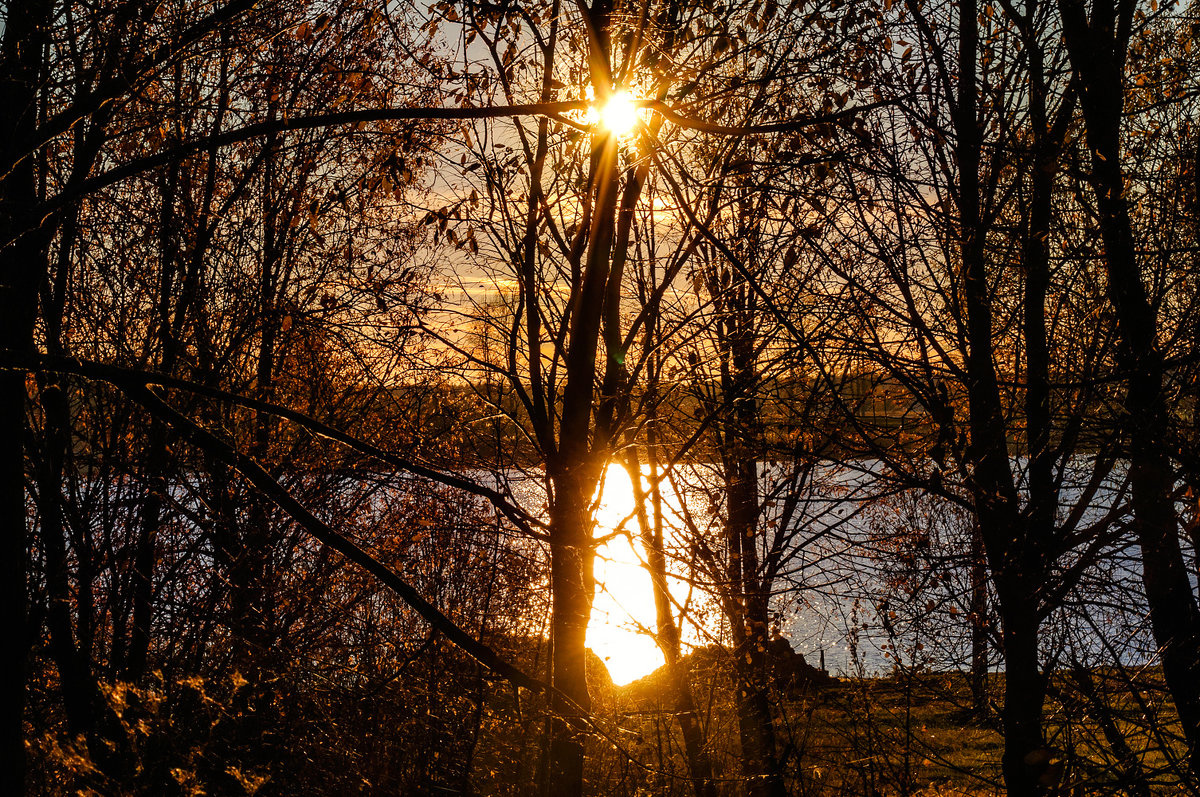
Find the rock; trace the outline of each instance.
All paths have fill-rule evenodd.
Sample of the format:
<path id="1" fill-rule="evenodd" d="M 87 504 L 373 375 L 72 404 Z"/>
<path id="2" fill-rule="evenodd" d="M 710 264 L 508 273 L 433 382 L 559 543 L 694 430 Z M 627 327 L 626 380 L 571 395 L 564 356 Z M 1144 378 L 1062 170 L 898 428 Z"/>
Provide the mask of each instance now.
<path id="1" fill-rule="evenodd" d="M 827 685 L 833 681 L 828 673 L 807 663 L 803 655 L 794 651 L 789 641 L 782 637 L 775 637 L 768 644 L 768 652 L 774 685 L 781 690 L 801 690 L 811 687 L 818 687 Z"/>
<path id="2" fill-rule="evenodd" d="M 591 648 L 586 648 L 585 653 L 585 666 L 589 692 L 594 702 L 599 706 L 608 707 L 612 703 L 615 686 L 607 667 L 604 662 Z"/>

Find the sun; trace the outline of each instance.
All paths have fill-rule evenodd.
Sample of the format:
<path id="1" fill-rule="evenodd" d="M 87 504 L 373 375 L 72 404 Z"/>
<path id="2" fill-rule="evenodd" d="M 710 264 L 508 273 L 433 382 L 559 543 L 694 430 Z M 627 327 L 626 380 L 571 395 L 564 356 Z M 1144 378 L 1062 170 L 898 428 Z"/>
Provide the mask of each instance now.
<path id="1" fill-rule="evenodd" d="M 638 120 L 638 109 L 632 96 L 627 91 L 621 90 L 614 93 L 601 111 L 601 120 L 607 129 L 619 136 L 623 136 L 632 131 Z"/>

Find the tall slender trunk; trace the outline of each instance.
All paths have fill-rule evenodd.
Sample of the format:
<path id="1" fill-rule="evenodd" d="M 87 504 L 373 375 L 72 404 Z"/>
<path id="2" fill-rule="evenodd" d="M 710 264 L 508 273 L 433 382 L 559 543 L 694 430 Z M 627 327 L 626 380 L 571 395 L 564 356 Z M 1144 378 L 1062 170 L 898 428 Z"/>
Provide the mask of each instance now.
<path id="1" fill-rule="evenodd" d="M 67 535 L 62 488 L 65 461 L 70 435 L 68 398 L 64 386 L 43 378 L 40 393 L 45 429 L 41 460 L 36 470 L 39 493 L 39 528 L 46 561 L 47 622 L 50 652 L 59 672 L 64 711 L 70 734 L 84 737 L 91 759 L 106 776 L 121 780 L 128 774 L 124 768 L 129 764 L 124 730 L 100 690 L 88 649 L 79 642 L 75 630 L 76 621 L 84 628 L 90 619 L 76 618 L 79 608 L 74 601 L 68 568 Z"/>
<path id="2" fill-rule="evenodd" d="M 267 150 L 263 168 L 261 257 L 259 279 L 258 315 L 259 333 L 255 364 L 255 394 L 258 399 L 271 403 L 275 397 L 275 362 L 281 315 L 278 311 L 282 287 L 282 249 L 278 222 L 279 216 L 278 203 L 283 201 L 277 190 L 278 161 L 277 136 L 270 135 L 264 145 Z M 245 525 L 239 531 L 238 560 L 232 580 L 234 620 L 244 644 L 242 665 L 256 675 L 260 667 L 262 655 L 268 650 L 267 593 L 267 566 L 269 554 L 271 518 L 266 501 L 252 496 Z M 250 455 L 270 470 L 269 456 L 274 427 L 271 415 L 259 413 L 255 416 L 249 448 Z M 277 110 L 273 100 L 267 114 L 268 121 L 275 118 Z"/>
<path id="3" fill-rule="evenodd" d="M 1042 724 L 1044 681 L 1039 664 L 1039 591 L 1048 561 L 1038 546 L 1047 542 L 1032 535 L 1020 519 L 1017 494 L 1009 456 L 1003 411 L 993 357 L 992 319 L 982 214 L 980 173 L 982 142 L 976 83 L 979 53 L 977 1 L 963 0 L 959 5 L 958 81 L 954 111 L 958 180 L 956 202 L 959 214 L 963 298 L 966 311 L 967 389 L 971 441 L 968 456 L 973 464 L 972 487 L 977 522 L 996 589 L 1005 660 L 1003 776 L 1009 795 L 1036 795 L 1043 792 L 1042 776 L 1047 762 Z"/>
<path id="4" fill-rule="evenodd" d="M 751 797 L 782 797 L 786 791 L 776 754 L 776 744 L 769 692 L 769 646 L 767 599 L 758 585 L 756 540 L 758 530 L 757 459 L 733 467 L 733 474 L 727 483 L 728 517 L 726 536 L 730 552 L 728 576 L 734 594 L 731 602 L 736 608 L 734 616 L 729 617 L 734 648 L 734 669 L 736 684 L 736 699 L 744 774 L 747 781 L 747 794 Z M 730 468 L 732 460 L 726 460 L 726 469 Z"/>
<path id="5" fill-rule="evenodd" d="M 650 576 L 656 611 L 656 642 L 663 654 L 667 669 L 675 715 L 684 744 L 684 751 L 694 791 L 697 797 L 716 797 L 711 760 L 707 753 L 705 735 L 699 719 L 686 665 L 683 660 L 680 629 L 676 621 L 668 583 L 664 541 L 661 491 L 659 485 L 660 470 L 654 453 L 657 442 L 652 426 L 648 441 L 651 495 L 647 496 L 642 483 L 641 469 L 636 450 L 631 447 L 626 455 L 625 466 L 633 485 L 633 497 L 639 525 L 641 542 L 646 556 L 646 568 Z M 653 507 L 653 516 L 646 509 L 648 501 Z"/>
<path id="6" fill-rule="evenodd" d="M 25 355 L 31 350 L 38 289 L 47 272 L 47 234 L 40 229 L 32 149 L 37 118 L 37 99 L 52 4 L 43 0 L 9 3 L 0 50 L 0 106 L 5 110 L 0 127 L 0 361 Z M 0 768 L 0 792 L 12 795 L 24 794 L 25 755 L 23 725 L 27 659 L 34 634 L 27 624 L 27 518 L 25 492 L 26 386 L 24 371 L 0 366 L 0 438 L 6 441 L 0 452 L 0 607 L 0 638 L 5 640 L 0 692 L 0 757 L 6 764 Z"/>
<path id="7" fill-rule="evenodd" d="M 168 437 L 165 425 L 159 419 L 151 418 L 147 434 L 145 462 L 146 485 L 141 504 L 137 536 L 134 550 L 132 615 L 127 654 L 123 669 L 124 678 L 138 680 L 147 670 L 152 634 L 155 553 L 167 487 L 166 478 Z M 161 371 L 172 374 L 177 356 L 177 342 L 172 329 L 172 310 L 177 284 L 175 275 L 179 260 L 178 233 L 176 226 L 176 199 L 180 178 L 178 165 L 170 165 L 163 174 L 158 236 L 159 264 L 159 286 L 155 321 Z"/>
<path id="8" fill-rule="evenodd" d="M 1045 778 L 1050 759 L 1046 748 L 1043 727 L 1043 709 L 1045 693 L 1045 679 L 1039 668 L 1039 633 L 1040 619 L 1033 585 L 1019 574 L 1005 573 L 996 579 L 999 602 L 1002 607 L 1002 636 L 1005 660 L 1004 703 L 1002 722 L 1004 741 L 1002 768 L 1008 795 L 1042 795 L 1051 783 Z"/>
<path id="9" fill-rule="evenodd" d="M 3 519 L 3 547 L 0 552 L 0 602 L 5 608 L 0 625 L 0 637 L 11 641 L 5 652 L 2 676 L 4 682 L 0 696 L 3 725 L 0 747 L 7 765 L 0 770 L 0 792 L 16 795 L 24 794 L 24 762 L 25 758 L 23 720 L 26 667 L 32 634 L 26 625 L 26 514 L 24 484 L 24 454 L 21 442 L 24 438 L 25 398 L 24 372 L 4 369 L 0 374 L 0 415 L 6 425 L 3 435 L 6 440 L 0 464 L 0 514 Z M 0 299 L 0 312 L 8 312 L 10 308 Z"/>
<path id="10" fill-rule="evenodd" d="M 970 586 L 971 658 L 970 681 L 972 700 L 972 710 L 977 718 L 984 719 L 988 713 L 987 685 L 989 660 L 988 654 L 989 636 L 987 629 L 987 564 L 982 539 L 977 521 L 972 523 L 970 554 Z"/>
<path id="11" fill-rule="evenodd" d="M 725 480 L 726 523 L 725 532 L 727 553 L 726 568 L 729 596 L 725 603 L 734 649 L 734 668 L 743 772 L 750 797 L 781 797 L 787 793 L 776 751 L 776 743 L 770 699 L 769 624 L 769 596 L 761 575 L 758 553 L 760 503 L 758 486 L 761 428 L 756 387 L 758 378 L 754 335 L 757 321 L 752 290 L 739 278 L 724 292 L 722 303 L 725 318 L 720 323 L 722 418 L 725 426 L 718 442 Z"/>
<path id="12" fill-rule="evenodd" d="M 96 717 L 105 711 L 90 659 L 91 608 L 76 604 L 70 583 L 67 547 L 68 532 L 63 485 L 71 443 L 71 415 L 68 380 L 60 374 L 41 373 L 36 378 L 42 411 L 41 457 L 37 468 L 39 528 L 46 565 L 46 618 L 50 634 L 50 650 L 60 674 L 64 709 L 71 733 L 86 737 L 93 759 L 104 768 L 109 751 L 97 735 Z M 62 332 L 70 267 L 78 230 L 79 210 L 75 207 L 64 217 L 52 284 L 43 285 L 42 313 L 48 352 L 63 355 Z M 89 136 L 81 130 L 75 141 L 73 179 L 86 172 L 96 150 L 88 145 Z M 86 593 L 86 567 L 91 551 L 75 549 L 81 592 Z"/>
<path id="13" fill-rule="evenodd" d="M 1061 132 L 1051 129 L 1047 110 L 1043 57 L 1035 35 L 1031 33 L 1026 38 L 1026 53 L 1030 78 L 1029 103 L 1032 132 L 1032 164 L 1028 221 L 1024 235 L 1022 257 L 1025 274 L 1023 305 L 1026 358 L 1026 388 L 1025 403 L 1026 437 L 1029 459 L 1027 516 L 1035 534 L 1048 540 L 1053 533 L 1058 500 L 1053 481 L 1054 455 L 1051 447 L 1050 366 L 1050 350 L 1046 327 L 1046 301 L 1050 282 L 1049 241 L 1052 217 L 1052 192 L 1066 125 L 1061 126 Z M 1065 98 L 1061 111 L 1069 112 L 1075 103 Z"/>
<path id="14" fill-rule="evenodd" d="M 609 133 L 597 133 L 593 148 L 593 206 L 585 263 L 578 292 L 572 307 L 558 446 L 547 463 L 554 491 L 550 509 L 551 580 L 553 615 L 551 620 L 553 681 L 556 689 L 585 711 L 591 709 L 585 670 L 586 632 L 591 613 L 594 590 L 594 548 L 591 503 L 607 453 L 607 434 L 593 425 L 596 362 L 604 316 L 603 309 L 609 283 L 619 185 L 617 140 Z M 551 793 L 568 797 L 583 792 L 583 746 L 576 719 L 580 713 L 555 693 L 551 701 L 553 717 L 547 785 Z M 607 8 L 593 9 L 593 53 L 602 53 L 603 68 L 592 70 L 600 100 L 609 89 L 607 65 Z"/>
<path id="15" fill-rule="evenodd" d="M 69 435 L 67 398 L 62 386 L 55 384 L 44 384 L 41 391 L 42 412 L 45 426 L 43 451 L 37 473 L 39 496 L 38 502 L 40 534 L 45 552 L 48 608 L 46 617 L 50 633 L 50 649 L 60 675 L 64 709 L 70 731 L 75 735 L 84 735 L 91 739 L 94 729 L 93 719 L 98 695 L 88 661 L 82 656 L 75 642 L 61 486 L 66 439 Z"/>
<path id="16" fill-rule="evenodd" d="M 191 204 L 185 200 L 189 185 L 179 164 L 168 165 L 163 174 L 159 227 L 159 294 L 157 298 L 154 345 L 158 346 L 159 368 L 164 374 L 173 374 L 178 365 L 185 325 L 195 309 L 197 285 L 215 225 L 212 219 L 212 206 L 216 191 L 218 157 L 212 150 L 208 156 L 196 224 L 196 236 L 186 251 L 181 236 L 179 193 L 184 192 L 184 207 Z M 146 484 L 141 506 L 135 551 L 133 605 L 128 647 L 122 667 L 122 678 L 136 681 L 148 670 L 154 613 L 154 572 L 158 532 L 164 518 L 164 506 L 168 489 L 167 471 L 170 465 L 169 430 L 161 420 L 151 417 L 147 431 L 144 468 Z M 219 89 L 213 132 L 219 131 L 229 103 L 229 51 L 223 47 L 220 56 Z M 176 85 L 175 97 L 184 95 L 182 85 Z M 181 81 L 181 73 L 177 67 L 174 79 Z"/>
<path id="17" fill-rule="evenodd" d="M 1189 767 L 1194 775 L 1200 775 L 1200 612 L 1182 552 L 1174 496 L 1174 474 L 1169 451 L 1169 415 L 1164 394 L 1165 362 L 1157 341 L 1157 317 L 1141 277 L 1121 162 L 1120 127 L 1123 115 L 1125 54 L 1129 43 L 1134 3 L 1097 0 L 1089 22 L 1081 0 L 1059 0 L 1064 35 L 1073 67 L 1081 83 L 1081 102 L 1088 145 L 1092 153 L 1092 176 L 1107 271 L 1107 294 L 1116 316 L 1120 362 L 1128 377 L 1123 420 L 1127 434 L 1134 532 L 1141 548 L 1143 583 L 1150 612 L 1152 630 L 1159 645 L 1165 681 L 1173 697 L 1187 743 Z"/>
<path id="18" fill-rule="evenodd" d="M 586 633 L 591 614 L 594 590 L 591 497 L 597 483 L 592 468 L 561 469 L 554 480 L 555 498 L 551 508 L 552 682 L 556 690 L 551 699 L 552 721 L 548 777 L 545 791 L 552 795 L 577 795 L 582 793 L 584 749 L 579 721 L 581 711 L 590 712 L 591 704 L 586 675 Z"/>

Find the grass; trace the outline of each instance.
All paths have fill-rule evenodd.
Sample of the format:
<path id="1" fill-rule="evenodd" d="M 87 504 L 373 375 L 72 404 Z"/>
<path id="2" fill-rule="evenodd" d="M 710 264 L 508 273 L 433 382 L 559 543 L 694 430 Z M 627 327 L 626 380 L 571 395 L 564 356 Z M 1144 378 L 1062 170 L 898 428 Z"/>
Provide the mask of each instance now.
<path id="1" fill-rule="evenodd" d="M 820 687 L 774 689 L 778 746 L 785 760 L 789 791 L 796 795 L 1003 795 L 1000 764 L 1003 746 L 998 709 L 1004 686 L 1003 673 L 990 675 L 988 689 L 991 707 L 982 718 L 971 708 L 968 678 L 962 673 L 896 673 L 886 678 L 845 679 Z M 1079 672 L 1052 673 L 1044 713 L 1050 776 L 1057 776 L 1058 794 L 1131 794 L 1130 783 L 1141 781 L 1149 794 L 1181 794 L 1179 726 L 1157 671 L 1141 671 L 1132 679 L 1128 671 L 1090 670 L 1081 682 Z M 614 720 L 639 744 L 640 753 L 680 776 L 685 775 L 664 671 L 614 691 Z M 732 795 L 740 772 L 738 738 L 728 662 L 713 654 L 690 660 L 692 684 L 717 775 Z M 661 788 L 651 792 L 687 794 L 687 788 Z"/>

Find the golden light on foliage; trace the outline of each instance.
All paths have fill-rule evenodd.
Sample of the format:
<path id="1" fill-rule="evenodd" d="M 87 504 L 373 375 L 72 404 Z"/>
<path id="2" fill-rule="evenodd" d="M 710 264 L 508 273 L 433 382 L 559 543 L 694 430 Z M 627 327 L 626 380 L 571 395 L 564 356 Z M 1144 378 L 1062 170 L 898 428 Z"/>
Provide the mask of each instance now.
<path id="1" fill-rule="evenodd" d="M 600 112 L 601 120 L 605 128 L 619 136 L 623 136 L 632 131 L 638 120 L 638 109 L 631 94 L 626 91 L 622 90 L 614 93 Z"/>

